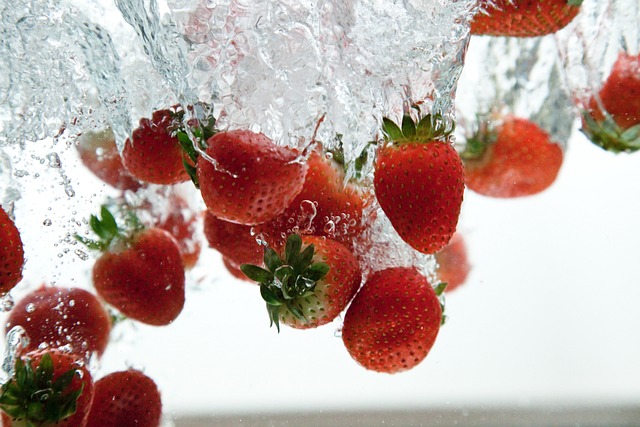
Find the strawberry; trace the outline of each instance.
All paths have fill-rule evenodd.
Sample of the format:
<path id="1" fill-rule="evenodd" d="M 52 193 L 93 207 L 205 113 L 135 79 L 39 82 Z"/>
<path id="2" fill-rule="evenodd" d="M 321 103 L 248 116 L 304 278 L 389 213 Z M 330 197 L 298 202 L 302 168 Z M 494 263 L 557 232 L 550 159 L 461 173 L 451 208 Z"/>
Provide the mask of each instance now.
<path id="1" fill-rule="evenodd" d="M 86 427 L 155 427 L 159 426 L 162 410 L 161 395 L 154 381 L 142 372 L 134 369 L 124 371 L 114 372 L 102 378 L 95 383 L 94 400 L 89 413 Z"/>
<path id="2" fill-rule="evenodd" d="M 185 199 L 175 193 L 171 193 L 168 198 L 167 208 L 160 217 L 158 223 L 154 226 L 167 231 L 175 238 L 178 243 L 184 267 L 187 269 L 192 268 L 198 261 L 201 249 L 198 231 L 198 215 L 191 211 Z"/>
<path id="3" fill-rule="evenodd" d="M 64 353 L 57 350 L 38 350 L 16 359 L 11 378 L 3 384 L 0 394 L 0 408 L 3 412 L 3 426 L 31 426 L 84 427 L 92 400 L 94 387 L 91 374 L 83 362 L 79 361 L 76 355 Z"/>
<path id="4" fill-rule="evenodd" d="M 242 264 L 249 264 L 262 265 L 263 248 L 257 241 L 256 237 L 252 235 L 252 227 L 246 225 L 238 224 L 216 218 L 211 212 L 205 210 L 204 217 L 204 233 L 210 247 L 218 251 L 232 264 L 238 267 Z"/>
<path id="5" fill-rule="evenodd" d="M 19 231 L 14 222 L 9 216 L 5 210 L 0 205 L 0 295 L 4 295 L 16 286 L 22 279 L 22 272 L 25 262 L 23 245 Z"/>
<path id="6" fill-rule="evenodd" d="M 475 14 L 471 23 L 471 35 L 503 36 L 512 37 L 536 37 L 554 33 L 568 25 L 579 13 L 582 0 L 480 0 L 480 10 Z"/>
<path id="7" fill-rule="evenodd" d="M 302 189 L 307 168 L 306 163 L 299 160 L 300 154 L 294 149 L 277 145 L 264 135 L 246 130 L 233 130 L 219 133 L 207 140 L 206 156 L 200 156 L 197 161 L 196 170 L 202 197 L 209 211 L 218 218 L 229 221 L 247 225 L 253 225 L 268 221 L 274 218 L 285 210 Z"/>
<path id="8" fill-rule="evenodd" d="M 301 329 L 314 328 L 330 322 L 338 316 L 353 297 L 361 283 L 361 272 L 357 261 L 349 249 L 340 243 L 325 237 L 303 236 L 292 234 L 288 237 L 283 254 L 279 256 L 274 249 L 269 247 L 265 250 L 264 261 L 266 269 L 250 264 L 241 265 L 242 272 L 260 284 L 261 295 L 266 302 L 271 324 L 275 324 L 279 332 L 281 322 L 291 327 Z"/>
<path id="9" fill-rule="evenodd" d="M 462 285 L 466 280 L 471 268 L 467 256 L 467 251 L 464 238 L 457 232 L 448 244 L 440 251 L 435 254 L 435 259 L 439 266 L 438 271 L 438 276 L 441 282 L 447 283 L 446 290 L 450 292 Z"/>
<path id="10" fill-rule="evenodd" d="M 550 135 L 529 120 L 512 116 L 505 116 L 490 127 L 482 126 L 476 135 L 468 140 L 465 150 L 461 155 L 465 163 L 467 187 L 477 193 L 487 196 L 501 198 L 510 198 L 527 196 L 539 193 L 551 186 L 556 179 L 563 161 L 563 152 L 560 146 L 550 140 Z"/>
<path id="11" fill-rule="evenodd" d="M 168 232 L 159 228 L 141 228 L 137 223 L 130 232 L 121 230 L 107 207 L 102 206 L 100 219 L 92 215 L 90 222 L 92 229 L 100 237 L 97 241 L 78 236 L 76 237 L 90 248 L 104 252 L 96 261 L 93 268 L 93 284 L 99 296 L 126 316 L 150 325 L 159 326 L 170 324 L 181 313 L 185 300 L 185 272 L 178 244 L 175 238 Z"/>
<path id="12" fill-rule="evenodd" d="M 192 146 L 182 122 L 185 113 L 181 106 L 176 105 L 168 109 L 158 110 L 153 113 L 151 119 L 145 118 L 141 119 L 138 127 L 126 141 L 122 156 L 124 167 L 136 178 L 144 182 L 167 185 L 174 184 L 191 180 L 190 169 L 193 168 Z M 209 138 L 213 133 L 213 117 L 206 123 L 190 123 L 189 126 L 193 126 L 192 130 L 197 129 L 202 133 L 202 138 Z"/>
<path id="13" fill-rule="evenodd" d="M 463 199 L 464 187 L 464 170 L 462 162 L 455 149 L 447 140 L 450 132 L 439 116 L 427 115 L 416 124 L 410 116 L 405 116 L 402 122 L 402 129 L 389 119 L 384 119 L 384 131 L 387 141 L 378 151 L 374 175 L 375 194 L 381 207 L 402 239 L 419 252 L 433 254 L 446 245 L 455 231 Z"/>
<path id="14" fill-rule="evenodd" d="M 86 132 L 78 138 L 76 146 L 82 162 L 93 174 L 109 185 L 117 189 L 135 191 L 143 185 L 127 171 L 122 163 L 122 159 L 116 145 L 115 137 L 111 129 L 107 129 L 100 132 Z"/>
<path id="15" fill-rule="evenodd" d="M 606 150 L 617 153 L 622 152 L 633 152 L 640 149 L 640 55 L 632 55 L 622 52 L 618 57 L 607 79 L 597 95 L 590 99 L 587 109 L 583 114 L 583 132 L 592 142 Z"/>
<path id="16" fill-rule="evenodd" d="M 6 328 L 7 332 L 16 326 L 23 327 L 30 341 L 23 351 L 30 351 L 38 349 L 42 344 L 50 348 L 59 348 L 64 346 L 66 350 L 88 358 L 94 352 L 101 357 L 108 343 L 111 326 L 111 319 L 101 302 L 91 292 L 78 288 L 47 287 L 43 286 L 26 295 L 17 303 L 7 318 Z"/>
<path id="17" fill-rule="evenodd" d="M 392 267 L 372 273 L 347 309 L 342 330 L 342 339 L 351 356 L 366 369 L 386 373 L 395 373 L 413 368 L 425 358 L 434 344 L 440 328 L 442 316 L 442 308 L 437 294 L 425 277 L 412 267 Z"/>
<path id="18" fill-rule="evenodd" d="M 343 167 L 336 161 L 329 159 L 318 150 L 313 150 L 307 160 L 308 170 L 302 190 L 285 211 L 269 222 L 256 226 L 256 232 L 261 234 L 270 246 L 280 251 L 284 246 L 286 241 L 286 236 L 292 233 L 325 236 L 344 244 L 349 247 L 353 247 L 353 239 L 363 231 L 363 209 L 366 203 L 364 193 L 351 183 L 345 183 L 345 175 Z"/>

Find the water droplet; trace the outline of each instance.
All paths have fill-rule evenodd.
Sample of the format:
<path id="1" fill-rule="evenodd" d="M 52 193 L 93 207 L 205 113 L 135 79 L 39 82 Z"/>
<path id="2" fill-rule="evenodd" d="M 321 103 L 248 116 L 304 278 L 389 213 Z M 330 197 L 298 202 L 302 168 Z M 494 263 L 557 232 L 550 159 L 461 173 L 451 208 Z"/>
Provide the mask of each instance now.
<path id="1" fill-rule="evenodd" d="M 52 225 L 52 221 L 50 219 L 46 219 L 43 221 L 43 225 L 46 226 L 50 226 Z"/>
<path id="2" fill-rule="evenodd" d="M 329 235 L 331 235 L 335 230 L 335 223 L 332 221 L 327 221 L 324 227 L 324 232 Z"/>
<path id="3" fill-rule="evenodd" d="M 26 305 L 25 310 L 29 313 L 33 313 L 36 309 L 36 308 L 35 304 L 31 303 L 30 303 Z"/>
<path id="4" fill-rule="evenodd" d="M 0 311 L 3 312 L 7 312 L 14 308 L 15 303 L 13 297 L 8 293 L 6 294 L 0 298 Z"/>
<path id="5" fill-rule="evenodd" d="M 74 252 L 81 260 L 86 261 L 89 257 L 89 255 L 85 252 L 79 249 L 75 249 Z"/>
<path id="6" fill-rule="evenodd" d="M 61 168 L 61 161 L 59 155 L 55 152 L 48 154 L 47 156 L 49 167 L 57 169 Z"/>
<path id="7" fill-rule="evenodd" d="M 14 172 L 14 176 L 18 177 L 16 178 L 21 178 L 29 175 L 29 172 L 25 170 L 17 170 Z"/>
<path id="8" fill-rule="evenodd" d="M 76 306 L 75 305 L 75 300 L 70 300 L 68 304 L 70 307 Z"/>

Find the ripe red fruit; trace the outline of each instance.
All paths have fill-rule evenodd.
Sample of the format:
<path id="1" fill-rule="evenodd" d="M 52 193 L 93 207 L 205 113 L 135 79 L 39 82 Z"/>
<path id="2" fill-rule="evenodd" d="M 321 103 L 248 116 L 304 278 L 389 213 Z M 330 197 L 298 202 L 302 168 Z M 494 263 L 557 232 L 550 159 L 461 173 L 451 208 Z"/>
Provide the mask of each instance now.
<path id="1" fill-rule="evenodd" d="M 85 290 L 77 288 L 47 287 L 43 286 L 23 297 L 15 306 L 10 313 L 6 324 L 6 332 L 17 326 L 21 326 L 25 331 L 30 343 L 24 348 L 25 352 L 36 350 L 40 345 L 45 344 L 50 348 L 70 347 L 71 352 L 80 356 L 88 357 L 94 352 L 101 356 L 107 347 L 111 326 L 111 319 L 100 301 L 91 293 Z"/>
<path id="2" fill-rule="evenodd" d="M 480 0 L 480 9 L 475 15 L 471 23 L 471 34 L 476 35 L 502 36 L 513 37 L 535 37 L 554 33 L 563 28 L 571 22 L 579 12 L 582 0 Z"/>
<path id="3" fill-rule="evenodd" d="M 2 207 L 0 205 L 0 295 L 4 295 L 16 286 L 22 279 L 22 272 L 25 262 L 23 245 L 18 228 Z"/>
<path id="4" fill-rule="evenodd" d="M 277 145 L 264 135 L 245 130 L 234 130 L 218 133 L 206 141 L 208 146 L 206 153 L 215 163 L 203 156 L 199 157 L 196 165 L 198 181 L 203 199 L 209 211 L 218 218 L 229 221 L 247 225 L 254 225 L 271 220 L 285 210 L 302 189 L 307 168 L 306 163 L 299 160 L 300 154 L 294 149 Z"/>
<path id="5" fill-rule="evenodd" d="M 412 267 L 394 267 L 372 273 L 346 310 L 342 332 L 343 342 L 351 356 L 366 369 L 386 373 L 395 373 L 411 369 L 421 362 L 427 355 L 435 342 L 441 324 L 442 310 L 438 296 L 425 277 Z"/>
<path id="6" fill-rule="evenodd" d="M 257 225 L 255 230 L 262 235 L 269 245 L 278 251 L 284 247 L 288 235 L 292 233 L 325 236 L 337 241 L 349 247 L 353 246 L 354 238 L 363 231 L 363 209 L 365 205 L 365 194 L 354 185 L 345 181 L 345 175 L 343 167 L 336 162 L 329 159 L 318 151 L 313 151 L 307 160 L 308 170 L 302 190 L 285 211 L 269 222 Z"/>
<path id="7" fill-rule="evenodd" d="M 92 216 L 90 222 L 94 231 L 102 240 L 96 241 L 77 236 L 79 240 L 91 248 L 103 251 L 102 255 L 96 261 L 93 268 L 93 284 L 99 296 L 106 302 L 128 317 L 150 325 L 160 326 L 169 324 L 181 313 L 185 300 L 185 272 L 178 244 L 174 237 L 166 231 L 158 228 L 137 228 L 125 235 L 117 226 L 115 219 L 105 206 L 101 211 L 102 219 Z"/>
<path id="8" fill-rule="evenodd" d="M 143 185 L 127 171 L 122 163 L 122 159 L 116 145 L 114 133 L 109 129 L 99 132 L 86 132 L 79 137 L 76 147 L 83 163 L 90 171 L 104 182 L 117 189 L 135 191 Z"/>
<path id="9" fill-rule="evenodd" d="M 243 264 L 249 264 L 262 265 L 263 247 L 257 242 L 256 237 L 252 235 L 250 226 L 234 223 L 217 218 L 210 211 L 205 211 L 204 216 L 204 233 L 210 247 L 218 251 L 235 266 Z"/>
<path id="10" fill-rule="evenodd" d="M 468 259 L 466 246 L 464 238 L 457 232 L 446 247 L 435 254 L 435 259 L 439 266 L 437 273 L 440 281 L 447 284 L 446 291 L 449 292 L 464 284 L 471 269 Z"/>
<path id="11" fill-rule="evenodd" d="M 531 121 L 513 116 L 506 116 L 492 129 L 482 128 L 475 137 L 469 139 L 465 151 L 461 154 L 465 165 L 467 187 L 477 193 L 491 197 L 508 198 L 527 196 L 539 193 L 551 186 L 556 179 L 563 161 L 563 151 L 559 145 L 551 141 L 547 133 Z"/>
<path id="12" fill-rule="evenodd" d="M 265 269 L 253 265 L 243 264 L 240 269 L 251 279 L 259 283 L 262 297 L 266 302 L 271 324 L 275 324 L 278 329 L 281 322 L 292 327 L 300 329 L 314 328 L 330 322 L 340 314 L 353 297 L 361 283 L 361 273 L 357 260 L 348 248 L 341 244 L 325 237 L 292 235 L 288 237 L 283 254 L 279 256 L 273 248 L 268 248 L 265 252 L 264 259 Z"/>
<path id="13" fill-rule="evenodd" d="M 606 150 L 614 152 L 633 152 L 640 149 L 640 55 L 632 55 L 622 52 L 618 57 L 609 76 L 600 90 L 597 97 L 592 97 L 583 116 L 583 131 L 591 141 Z"/>
<path id="14" fill-rule="evenodd" d="M 112 373 L 102 378 L 95 383 L 94 400 L 88 418 L 86 427 L 155 427 L 159 426 L 162 410 L 161 395 L 154 381 L 139 370 L 129 369 L 129 370 Z"/>
<path id="15" fill-rule="evenodd" d="M 245 275 L 242 271 L 239 264 L 237 264 L 229 259 L 223 256 L 222 260 L 224 265 L 227 270 L 232 276 L 236 278 L 244 281 L 248 281 L 254 283 L 254 282 Z"/>
<path id="16" fill-rule="evenodd" d="M 15 371 L 13 377 L 3 384 L 0 396 L 0 408 L 3 412 L 3 426 L 31 426 L 84 427 L 93 397 L 94 387 L 92 377 L 84 363 L 78 360 L 78 356 L 55 350 L 42 350 L 28 353 L 15 361 Z"/>
<path id="17" fill-rule="evenodd" d="M 166 208 L 158 220 L 157 227 L 167 231 L 175 238 L 178 243 L 184 266 L 187 269 L 192 268 L 197 262 L 199 258 L 201 249 L 200 237 L 198 233 L 198 215 L 190 209 L 185 199 L 175 194 L 171 194 L 168 199 Z"/>
<path id="18" fill-rule="evenodd" d="M 445 139 L 449 134 L 444 124 L 438 124 L 439 117 L 426 116 L 417 124 L 408 116 L 404 116 L 401 129 L 389 119 L 384 119 L 384 130 L 388 140 L 379 150 L 375 166 L 374 181 L 375 194 L 381 207 L 402 239 L 419 252 L 433 254 L 446 245 L 456 229 L 464 192 L 464 169 L 461 159 L 451 144 Z"/>

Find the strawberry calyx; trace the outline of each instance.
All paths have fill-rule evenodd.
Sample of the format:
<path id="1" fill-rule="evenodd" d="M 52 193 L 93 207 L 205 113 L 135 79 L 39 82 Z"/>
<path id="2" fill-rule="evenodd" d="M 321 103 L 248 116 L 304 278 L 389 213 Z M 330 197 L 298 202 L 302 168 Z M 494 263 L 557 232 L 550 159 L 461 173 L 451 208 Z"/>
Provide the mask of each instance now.
<path id="1" fill-rule="evenodd" d="M 0 409 L 14 419 L 25 421 L 27 426 L 32 426 L 55 423 L 72 415 L 76 412 L 76 403 L 84 388 L 84 383 L 76 390 L 68 391 L 76 373 L 77 369 L 70 369 L 54 380 L 54 365 L 50 354 L 46 353 L 42 357 L 38 366 L 34 369 L 30 360 L 26 363 L 20 358 L 16 359 L 14 376 L 2 385 L 0 392 Z"/>
<path id="2" fill-rule="evenodd" d="M 471 137 L 467 138 L 466 143 L 463 150 L 459 153 L 462 160 L 465 161 L 479 160 L 483 157 L 488 147 L 496 141 L 497 137 L 497 132 L 489 128 L 485 122 L 481 122 L 479 129 Z"/>
<path id="3" fill-rule="evenodd" d="M 335 139 L 337 142 L 336 147 L 325 151 L 331 155 L 331 159 L 347 174 L 350 165 L 346 161 L 344 151 L 343 135 L 337 132 Z M 353 165 L 355 174 L 351 180 L 360 181 L 363 176 L 363 170 L 367 163 L 369 156 L 369 148 L 376 145 L 377 141 L 368 141 L 367 144 L 353 162 Z"/>
<path id="4" fill-rule="evenodd" d="M 583 2 L 583 0 L 567 0 L 567 5 L 572 6 L 581 6 Z"/>
<path id="5" fill-rule="evenodd" d="M 92 239 L 76 234 L 75 238 L 89 249 L 104 252 L 118 242 L 129 242 L 133 234 L 143 229 L 144 227 L 133 211 L 126 210 L 125 215 L 126 228 L 119 227 L 114 216 L 110 211 L 107 205 L 102 205 L 100 212 L 100 217 L 95 215 L 91 215 L 89 222 L 90 227 L 97 237 L 96 239 Z"/>
<path id="6" fill-rule="evenodd" d="M 199 151 L 204 151 L 207 147 L 206 141 L 218 132 L 215 127 L 216 121 L 214 116 L 207 113 L 204 119 L 194 118 L 188 120 L 185 127 L 184 116 L 185 112 L 180 108 L 173 113 L 173 125 L 171 131 L 174 134 L 183 150 L 183 165 L 194 185 L 199 188 L 197 174 L 195 165 L 199 156 Z M 207 112 L 211 110 L 210 106 L 205 103 L 199 103 L 203 110 Z M 193 106 L 186 107 L 191 111 L 195 110 Z"/>
<path id="7" fill-rule="evenodd" d="M 410 115 L 405 114 L 400 125 L 397 124 L 392 120 L 386 117 L 383 118 L 382 130 L 387 141 L 390 141 L 397 144 L 408 143 L 427 143 L 436 140 L 447 140 L 455 130 L 455 122 L 445 120 L 442 114 L 437 113 L 433 114 L 427 114 L 416 122 Z"/>
<path id="8" fill-rule="evenodd" d="M 447 317 L 445 313 L 445 304 L 444 293 L 447 286 L 448 286 L 448 282 L 439 282 L 434 288 L 435 293 L 438 298 L 441 310 L 442 315 L 441 316 L 441 320 L 440 324 L 443 325 L 445 324 Z"/>
<path id="9" fill-rule="evenodd" d="M 604 114 L 604 120 L 599 121 L 593 118 L 589 112 L 583 112 L 583 126 L 581 130 L 593 143 L 607 151 L 615 153 L 623 153 L 621 152 L 631 153 L 640 150 L 640 124 L 624 129 L 617 124 L 612 116 L 608 114 Z"/>
<path id="10" fill-rule="evenodd" d="M 248 278 L 260 284 L 260 293 L 266 304 L 270 320 L 270 326 L 276 325 L 278 332 L 280 331 L 279 320 L 281 308 L 286 308 L 297 318 L 303 321 L 308 321 L 299 307 L 295 305 L 297 299 L 306 297 L 313 294 L 318 281 L 324 278 L 329 270 L 328 264 L 321 262 L 314 262 L 315 248 L 312 243 L 302 250 L 302 238 L 296 234 L 290 234 L 287 239 L 284 252 L 281 257 L 273 248 L 267 247 L 264 254 L 264 262 L 266 269 L 250 264 L 241 264 L 240 269 Z"/>

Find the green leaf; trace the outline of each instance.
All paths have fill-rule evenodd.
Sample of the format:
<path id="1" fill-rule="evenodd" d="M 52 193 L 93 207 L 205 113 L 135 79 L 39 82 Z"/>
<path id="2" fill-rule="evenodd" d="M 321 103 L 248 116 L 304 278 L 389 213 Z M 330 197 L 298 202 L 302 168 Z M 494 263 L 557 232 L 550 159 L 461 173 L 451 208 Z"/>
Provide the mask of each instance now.
<path id="1" fill-rule="evenodd" d="M 315 253 L 315 248 L 313 244 L 307 246 L 297 258 L 293 267 L 296 271 L 300 272 L 304 271 L 311 262 Z"/>
<path id="2" fill-rule="evenodd" d="M 286 264 L 293 265 L 297 258 L 300 253 L 300 250 L 302 245 L 302 241 L 300 236 L 294 233 L 293 233 L 288 236 L 285 247 L 285 255 L 284 260 Z"/>
<path id="3" fill-rule="evenodd" d="M 273 280 L 273 274 L 270 272 L 260 267 L 254 265 L 248 264 L 242 264 L 240 267 L 241 271 L 250 279 L 257 282 L 262 283 L 267 283 Z"/>
<path id="4" fill-rule="evenodd" d="M 86 238 L 77 234 L 74 236 L 76 240 L 83 244 L 88 248 L 92 250 L 96 250 L 100 251 L 104 248 L 104 244 L 98 241 Z"/>
<path id="5" fill-rule="evenodd" d="M 308 319 L 304 316 L 304 314 L 301 309 L 294 305 L 290 303 L 287 304 L 287 309 L 297 318 L 307 323 L 308 323 Z"/>
<path id="6" fill-rule="evenodd" d="M 260 288 L 261 295 L 264 301 L 270 306 L 279 306 L 283 304 L 280 299 L 276 292 L 273 291 L 268 285 L 263 283 Z"/>
<path id="7" fill-rule="evenodd" d="M 265 265 L 269 271 L 274 272 L 282 265 L 282 261 L 280 257 L 274 249 L 269 247 L 264 252 L 264 261 Z"/>
<path id="8" fill-rule="evenodd" d="M 37 384 L 50 386 L 53 379 L 54 368 L 52 359 L 49 353 L 47 353 L 42 356 L 40 363 L 36 369 L 36 380 Z"/>
<path id="9" fill-rule="evenodd" d="M 446 282 L 441 282 L 436 286 L 435 286 L 434 290 L 437 296 L 441 296 L 444 292 L 449 283 Z"/>
<path id="10" fill-rule="evenodd" d="M 101 205 L 101 221 L 102 227 L 109 237 L 110 238 L 116 235 L 118 231 L 117 223 L 114 217 L 106 205 Z"/>
<path id="11" fill-rule="evenodd" d="M 198 158 L 198 154 L 194 147 L 192 142 L 187 133 L 183 131 L 178 131 L 176 135 L 179 143 L 183 150 L 191 160 L 195 163 Z"/>
<path id="12" fill-rule="evenodd" d="M 307 278 L 316 282 L 324 278 L 328 273 L 330 269 L 329 264 L 322 262 L 317 262 L 312 264 L 305 270 L 304 275 Z"/>
<path id="13" fill-rule="evenodd" d="M 185 169 L 196 189 L 199 189 L 199 180 L 197 174 L 197 168 L 188 162 L 185 156 L 183 155 L 182 161 L 184 169 Z"/>
<path id="14" fill-rule="evenodd" d="M 583 0 L 567 0 L 567 4 L 571 6 L 581 6 L 581 5 L 583 2 Z"/>
<path id="15" fill-rule="evenodd" d="M 395 141 L 404 139 L 403 133 L 399 126 L 395 122 L 385 117 L 383 119 L 382 132 L 386 135 L 387 139 L 391 141 Z"/>
<path id="16" fill-rule="evenodd" d="M 404 136 L 405 139 L 411 139 L 415 137 L 416 135 L 416 125 L 414 121 L 411 116 L 407 115 L 404 115 L 402 121 L 402 132 Z"/>
<path id="17" fill-rule="evenodd" d="M 267 304 L 267 308 L 270 320 L 270 327 L 274 325 L 275 324 L 278 332 L 279 334 L 280 330 L 279 317 L 280 307 Z"/>

